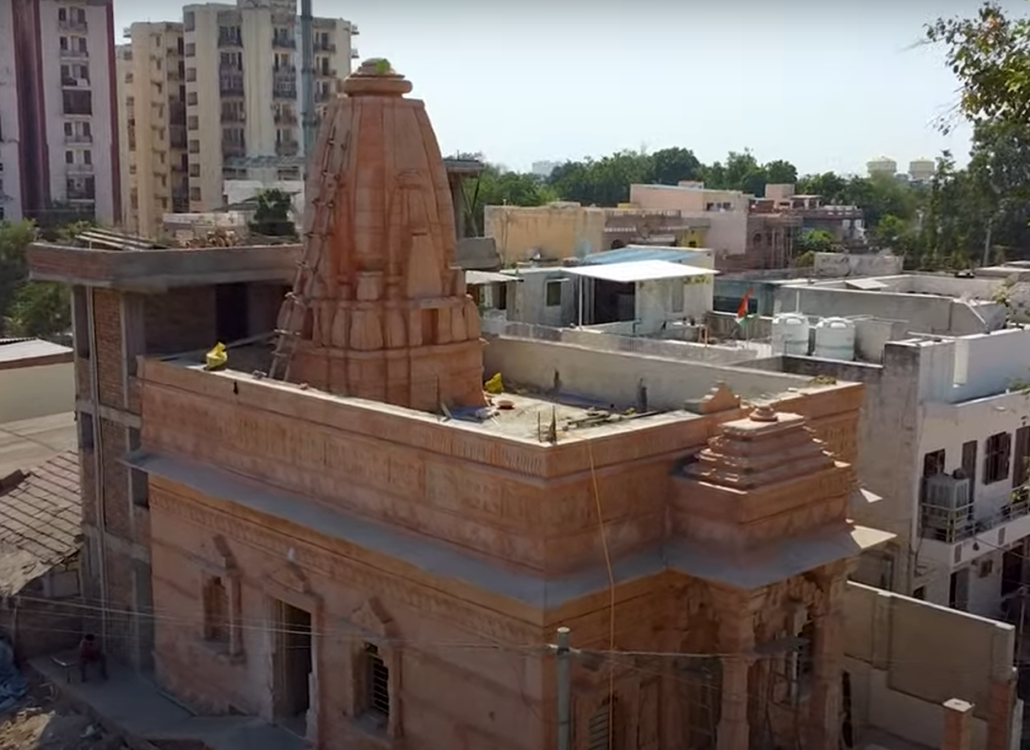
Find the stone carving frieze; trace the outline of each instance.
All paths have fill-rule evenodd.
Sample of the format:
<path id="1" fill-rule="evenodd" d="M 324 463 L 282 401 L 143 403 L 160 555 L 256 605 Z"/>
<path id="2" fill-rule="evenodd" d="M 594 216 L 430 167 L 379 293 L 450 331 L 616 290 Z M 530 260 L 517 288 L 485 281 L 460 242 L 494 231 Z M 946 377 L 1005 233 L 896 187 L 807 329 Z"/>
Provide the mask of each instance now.
<path id="1" fill-rule="evenodd" d="M 538 642 L 541 636 L 540 629 L 503 616 L 494 616 L 476 605 L 383 572 L 369 565 L 353 561 L 313 545 L 283 536 L 246 521 L 203 508 L 183 498 L 167 493 L 155 493 L 150 500 L 154 529 L 160 528 L 159 514 L 169 514 L 207 531 L 222 534 L 227 538 L 283 559 L 293 549 L 295 563 L 304 570 L 326 577 L 357 590 L 369 592 L 471 631 L 476 631 L 498 642 L 523 644 Z"/>

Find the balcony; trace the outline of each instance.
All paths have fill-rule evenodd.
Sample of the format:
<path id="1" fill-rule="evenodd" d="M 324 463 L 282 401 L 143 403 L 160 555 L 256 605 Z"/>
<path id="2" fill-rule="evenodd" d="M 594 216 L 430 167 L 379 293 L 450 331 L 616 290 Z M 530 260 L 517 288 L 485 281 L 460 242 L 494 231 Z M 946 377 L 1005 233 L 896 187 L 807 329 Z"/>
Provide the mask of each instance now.
<path id="1" fill-rule="evenodd" d="M 314 43 L 313 48 L 315 52 L 319 52 L 336 53 L 336 44 L 332 42 L 323 42 L 317 39 Z"/>
<path id="2" fill-rule="evenodd" d="M 69 19 L 59 20 L 59 27 L 61 31 L 73 32 L 83 34 L 88 33 L 88 24 L 85 18 L 79 19 Z"/>
<path id="3" fill-rule="evenodd" d="M 69 89 L 90 89 L 90 80 L 83 78 L 81 79 L 69 77 L 62 77 L 62 88 Z"/>
<path id="4" fill-rule="evenodd" d="M 925 497 L 920 503 L 920 534 L 923 540 L 920 553 L 928 562 L 947 568 L 960 566 L 983 554 L 1010 544 L 1030 535 L 1030 499 L 1019 496 L 995 509 L 985 510 L 986 502 L 973 502 L 969 492 L 969 480 L 940 475 L 926 479 Z"/>
<path id="5" fill-rule="evenodd" d="M 68 186 L 66 192 L 67 201 L 95 201 L 95 189 L 83 186 L 76 187 Z"/>
<path id="6" fill-rule="evenodd" d="M 223 110 L 221 113 L 221 123 L 238 123 L 245 122 L 246 118 L 245 113 L 240 110 Z"/>
<path id="7" fill-rule="evenodd" d="M 242 157 L 246 155 L 246 148 L 244 143 L 237 141 L 222 139 L 222 149 L 223 157 L 229 158 L 236 157 Z"/>
<path id="8" fill-rule="evenodd" d="M 296 40 L 294 37 L 285 35 L 273 35 L 272 44 L 273 48 L 284 49 L 296 49 Z"/>
<path id="9" fill-rule="evenodd" d="M 88 58 L 88 51 L 83 49 L 72 49 L 67 48 L 59 50 L 61 59 L 81 60 Z"/>
<path id="10" fill-rule="evenodd" d="M 244 85 L 242 73 L 241 75 L 228 76 L 224 75 L 220 77 L 220 93 L 224 96 L 242 96 L 244 93 Z"/>
<path id="11" fill-rule="evenodd" d="M 291 112 L 279 112 L 274 115 L 274 121 L 276 125 L 294 126 L 298 124 L 298 119 L 295 113 Z"/>
<path id="12" fill-rule="evenodd" d="M 66 133 L 64 139 L 65 144 L 73 145 L 76 144 L 91 144 L 93 140 L 90 134 L 77 133 L 69 134 Z"/>
<path id="13" fill-rule="evenodd" d="M 281 141 L 276 144 L 276 155 L 289 157 L 299 155 L 299 141 L 288 140 L 286 141 Z"/>
<path id="14" fill-rule="evenodd" d="M 68 174 L 85 175 L 91 175 L 94 171 L 94 164 L 76 163 L 71 164 L 66 164 L 66 170 Z"/>
<path id="15" fill-rule="evenodd" d="M 220 33 L 218 39 L 218 47 L 241 47 L 243 46 L 241 34 L 224 34 Z"/>
<path id="16" fill-rule="evenodd" d="M 351 24 L 350 31 L 351 36 L 356 36 L 360 35 L 360 31 L 357 24 Z"/>
<path id="17" fill-rule="evenodd" d="M 350 55 L 351 59 L 355 60 L 359 59 L 359 52 L 356 48 L 352 48 L 351 51 Z"/>
<path id="18" fill-rule="evenodd" d="M 323 103 L 329 101 L 335 97 L 335 91 L 329 88 L 324 89 L 315 90 L 314 98 L 316 103 Z"/>
<path id="19" fill-rule="evenodd" d="M 297 89 L 295 85 L 275 85 L 273 89 L 273 99 L 286 99 L 295 100 L 297 97 Z"/>
<path id="20" fill-rule="evenodd" d="M 327 78 L 337 78 L 337 70 L 334 68 L 327 68 L 320 68 L 316 69 L 315 73 L 316 77 Z"/>

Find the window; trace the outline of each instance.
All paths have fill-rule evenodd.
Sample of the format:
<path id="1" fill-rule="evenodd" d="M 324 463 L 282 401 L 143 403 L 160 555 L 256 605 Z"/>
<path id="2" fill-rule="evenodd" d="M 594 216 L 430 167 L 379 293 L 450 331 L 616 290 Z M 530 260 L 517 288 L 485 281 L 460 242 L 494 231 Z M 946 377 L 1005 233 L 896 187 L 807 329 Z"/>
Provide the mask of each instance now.
<path id="1" fill-rule="evenodd" d="M 67 150 L 65 153 L 65 164 L 74 164 L 74 155 L 73 151 Z"/>
<path id="2" fill-rule="evenodd" d="M 68 41 L 67 37 L 62 36 L 59 40 L 59 46 L 61 51 L 68 51 Z"/>
<path id="3" fill-rule="evenodd" d="M 67 10 L 64 8 L 58 8 L 58 17 L 59 21 L 63 22 L 67 21 Z"/>
<path id="4" fill-rule="evenodd" d="M 202 197 L 200 188 L 195 187 L 191 187 L 189 193 L 189 197 L 190 201 L 197 202 L 201 201 Z"/>
<path id="5" fill-rule="evenodd" d="M 604 700 L 598 708 L 589 718 L 587 722 L 587 732 L 586 742 L 587 750 L 621 750 L 623 745 L 617 731 L 619 725 L 617 714 L 617 700 L 613 697 Z"/>
<path id="6" fill-rule="evenodd" d="M 944 472 L 946 453 L 944 449 L 940 449 L 924 454 L 923 475 L 924 478 L 936 475 Z"/>
<path id="7" fill-rule="evenodd" d="M 76 413 L 76 419 L 78 431 L 79 445 L 80 449 L 85 450 L 93 450 L 94 446 L 94 425 L 92 417 L 89 413 L 80 411 Z"/>
<path id="8" fill-rule="evenodd" d="M 88 149 L 83 151 L 83 163 L 87 165 L 92 165 L 92 152 Z"/>
<path id="9" fill-rule="evenodd" d="M 199 119 L 196 115 L 192 115 L 187 118 L 187 130 L 199 130 Z"/>
<path id="10" fill-rule="evenodd" d="M 985 445 L 984 468 L 983 484 L 987 485 L 1005 480 L 1009 476 L 1011 452 L 1011 433 L 1004 432 L 994 434 L 987 438 Z"/>
<path id="11" fill-rule="evenodd" d="M 196 67 L 187 67 L 185 73 L 186 71 L 186 82 L 196 82 Z"/>
<path id="12" fill-rule="evenodd" d="M 389 670 L 379 652 L 378 646 L 367 642 L 364 647 L 364 653 L 366 665 L 365 711 L 384 721 L 389 718 L 390 708 Z"/>
<path id="13" fill-rule="evenodd" d="M 546 281 L 545 290 L 545 305 L 551 307 L 560 306 L 562 303 L 562 288 L 563 282 L 559 280 Z"/>
<path id="14" fill-rule="evenodd" d="M 192 91 L 186 93 L 186 102 L 188 106 L 196 106 L 198 103 L 198 94 L 196 91 Z"/>
<path id="15" fill-rule="evenodd" d="M 196 53 L 196 47 L 195 43 L 186 43 L 184 49 L 185 53 L 185 57 L 194 57 Z"/>
<path id="16" fill-rule="evenodd" d="M 200 167 L 199 163 L 193 163 L 189 165 L 189 177 L 194 178 L 200 177 Z"/>
<path id="17" fill-rule="evenodd" d="M 221 577 L 213 576 L 208 578 L 203 587 L 203 614 L 204 640 L 212 643 L 228 645 L 230 638 L 229 615 L 229 602 L 228 591 L 222 581 Z"/>
<path id="18" fill-rule="evenodd" d="M 1030 426 L 1024 426 L 1017 429 L 1015 434 L 1014 467 L 1012 475 L 1012 487 L 1016 490 L 1021 490 L 1030 478 L 1030 442 Z"/>

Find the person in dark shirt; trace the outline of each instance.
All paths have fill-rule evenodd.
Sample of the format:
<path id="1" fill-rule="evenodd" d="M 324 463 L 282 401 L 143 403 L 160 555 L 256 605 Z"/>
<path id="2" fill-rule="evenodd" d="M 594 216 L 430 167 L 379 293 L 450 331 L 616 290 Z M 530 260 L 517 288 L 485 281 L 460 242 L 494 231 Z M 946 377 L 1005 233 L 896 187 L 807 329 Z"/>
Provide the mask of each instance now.
<path id="1" fill-rule="evenodd" d="M 101 649 L 93 633 L 86 633 L 80 642 L 79 647 L 79 662 L 80 674 L 82 682 L 87 682 L 87 668 L 89 664 L 94 664 L 98 665 L 102 679 L 107 680 L 106 658 Z"/>

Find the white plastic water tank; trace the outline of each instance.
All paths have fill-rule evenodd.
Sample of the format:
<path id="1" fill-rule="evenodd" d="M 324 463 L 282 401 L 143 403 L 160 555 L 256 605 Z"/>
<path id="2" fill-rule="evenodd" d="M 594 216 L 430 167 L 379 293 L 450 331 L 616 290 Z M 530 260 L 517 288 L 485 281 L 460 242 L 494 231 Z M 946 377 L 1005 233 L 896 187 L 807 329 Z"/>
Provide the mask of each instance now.
<path id="1" fill-rule="evenodd" d="M 820 320 L 817 324 L 815 330 L 815 342 L 813 356 L 826 359 L 850 361 L 855 358 L 855 345 L 856 329 L 853 321 L 838 317 L 831 317 Z"/>
<path id="2" fill-rule="evenodd" d="M 771 334 L 773 353 L 806 356 L 809 352 L 809 339 L 810 325 L 807 316 L 799 313 L 781 313 L 773 317 Z"/>

